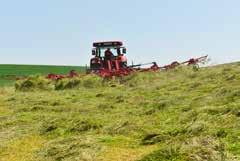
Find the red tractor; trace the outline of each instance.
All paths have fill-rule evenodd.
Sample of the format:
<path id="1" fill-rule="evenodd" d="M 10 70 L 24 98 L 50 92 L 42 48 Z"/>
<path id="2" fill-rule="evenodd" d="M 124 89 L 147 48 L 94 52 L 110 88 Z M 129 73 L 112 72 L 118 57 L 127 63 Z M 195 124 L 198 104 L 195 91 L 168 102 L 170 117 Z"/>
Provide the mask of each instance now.
<path id="1" fill-rule="evenodd" d="M 126 49 L 127 48 L 123 47 L 123 43 L 119 41 L 110 41 L 106 42 L 97 42 L 93 43 L 92 55 L 95 57 L 90 60 L 90 68 L 89 73 L 94 73 L 99 75 L 102 77 L 106 77 L 121 76 L 128 75 L 133 69 L 128 67 L 127 64 L 127 59 L 125 55 L 126 53 Z"/>

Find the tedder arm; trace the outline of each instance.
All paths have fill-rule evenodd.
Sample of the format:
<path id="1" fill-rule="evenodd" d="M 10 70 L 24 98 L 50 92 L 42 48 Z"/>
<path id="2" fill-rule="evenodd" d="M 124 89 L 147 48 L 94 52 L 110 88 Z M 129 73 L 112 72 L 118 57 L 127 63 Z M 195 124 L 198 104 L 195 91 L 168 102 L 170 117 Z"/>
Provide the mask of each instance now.
<path id="1" fill-rule="evenodd" d="M 157 62 L 150 62 L 152 63 L 149 63 L 139 64 L 127 66 L 130 68 L 140 67 L 148 65 L 152 65 L 156 63 Z"/>
<path id="2" fill-rule="evenodd" d="M 176 61 L 172 62 L 171 64 L 160 67 L 160 69 L 168 70 L 169 69 L 173 69 L 177 67 L 177 66 L 184 65 L 189 65 L 187 66 L 192 65 L 198 65 L 199 63 L 203 63 L 207 61 L 208 55 L 203 56 L 198 58 L 192 58 L 186 61 L 180 63 Z"/>
<path id="3" fill-rule="evenodd" d="M 203 56 L 198 58 L 192 58 L 187 61 L 180 63 L 182 64 L 185 65 L 183 64 L 192 65 L 196 65 L 197 64 L 206 62 L 207 60 L 208 55 Z"/>

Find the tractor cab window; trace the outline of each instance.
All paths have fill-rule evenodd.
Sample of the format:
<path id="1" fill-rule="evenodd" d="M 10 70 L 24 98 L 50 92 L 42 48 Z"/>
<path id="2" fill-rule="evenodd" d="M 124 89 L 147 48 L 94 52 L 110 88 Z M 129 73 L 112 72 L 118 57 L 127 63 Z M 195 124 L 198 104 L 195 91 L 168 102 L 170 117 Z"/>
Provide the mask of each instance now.
<path id="1" fill-rule="evenodd" d="M 102 48 L 101 47 L 100 52 L 101 57 L 105 57 L 105 53 L 110 53 L 115 57 L 119 55 L 120 50 L 116 48 Z"/>

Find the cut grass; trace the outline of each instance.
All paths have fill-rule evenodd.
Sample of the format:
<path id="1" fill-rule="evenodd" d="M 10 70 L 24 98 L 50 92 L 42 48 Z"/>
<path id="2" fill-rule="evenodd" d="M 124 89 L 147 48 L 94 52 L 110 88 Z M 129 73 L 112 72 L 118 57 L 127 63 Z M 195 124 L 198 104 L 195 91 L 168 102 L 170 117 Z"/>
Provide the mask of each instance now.
<path id="1" fill-rule="evenodd" d="M 71 89 L 64 86 L 73 80 L 64 80 L 61 90 L 47 89 L 36 86 L 31 86 L 31 90 L 24 92 L 20 90 L 15 92 L 13 87 L 8 87 L 0 91 L 0 120 L 0 151 L 4 152 L 4 157 L 9 157 L 14 150 L 21 151 L 11 147 L 17 140 L 21 140 L 27 136 L 38 136 L 44 143 L 34 150 L 28 150 L 29 156 L 35 156 L 35 160 L 66 161 L 70 160 L 97 161 L 123 160 L 150 161 L 173 160 L 185 161 L 194 160 L 220 160 L 240 160 L 240 91 L 240 63 L 203 68 L 198 71 L 194 71 L 190 68 L 181 68 L 164 72 L 158 72 L 136 73 L 120 80 L 105 82 L 94 76 L 79 78 L 80 83 L 75 86 L 70 85 Z M 5 147 L 10 147 L 6 152 Z M 16 158 L 21 158 L 19 154 Z"/>
<path id="2" fill-rule="evenodd" d="M 11 141 L 0 153 L 0 161 L 35 161 L 36 159 L 36 154 L 39 149 L 43 146 L 44 140 L 42 137 L 38 136 L 26 136 L 22 138 L 19 138 L 21 139 Z"/>
<path id="3" fill-rule="evenodd" d="M 157 149 L 157 146 L 153 145 L 151 146 L 144 146 L 136 148 L 118 147 L 115 146 L 109 147 L 106 148 L 99 157 L 98 160 L 99 161 L 135 161 L 140 159 L 146 155 L 152 152 Z"/>

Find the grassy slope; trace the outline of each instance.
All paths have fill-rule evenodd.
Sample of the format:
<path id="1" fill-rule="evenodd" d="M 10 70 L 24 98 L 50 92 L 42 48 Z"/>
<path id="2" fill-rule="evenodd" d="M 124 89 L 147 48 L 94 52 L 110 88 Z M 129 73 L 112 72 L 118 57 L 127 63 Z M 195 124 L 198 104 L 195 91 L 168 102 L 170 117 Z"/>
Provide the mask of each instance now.
<path id="1" fill-rule="evenodd" d="M 225 160 L 240 160 L 240 62 L 216 67 L 205 68 L 195 72 L 190 69 L 183 68 L 168 72 L 154 73 L 142 73 L 125 78 L 122 85 L 115 82 L 105 83 L 103 87 L 97 87 L 100 83 L 87 79 L 83 80 L 79 89 L 58 91 L 16 92 L 10 88 L 1 88 L 0 93 L 0 161 L 5 160 L 19 161 L 28 158 L 27 160 L 56 160 L 112 161 L 134 161 L 189 160 L 197 161 L 208 160 L 216 161 Z"/>
<path id="2" fill-rule="evenodd" d="M 11 85 L 13 84 L 15 78 L 19 76 L 26 76 L 40 74 L 46 75 L 49 73 L 65 74 L 69 72 L 71 70 L 75 70 L 79 71 L 84 69 L 83 67 L 71 66 L 55 66 L 31 65 L 0 65 L 0 86 Z"/>

